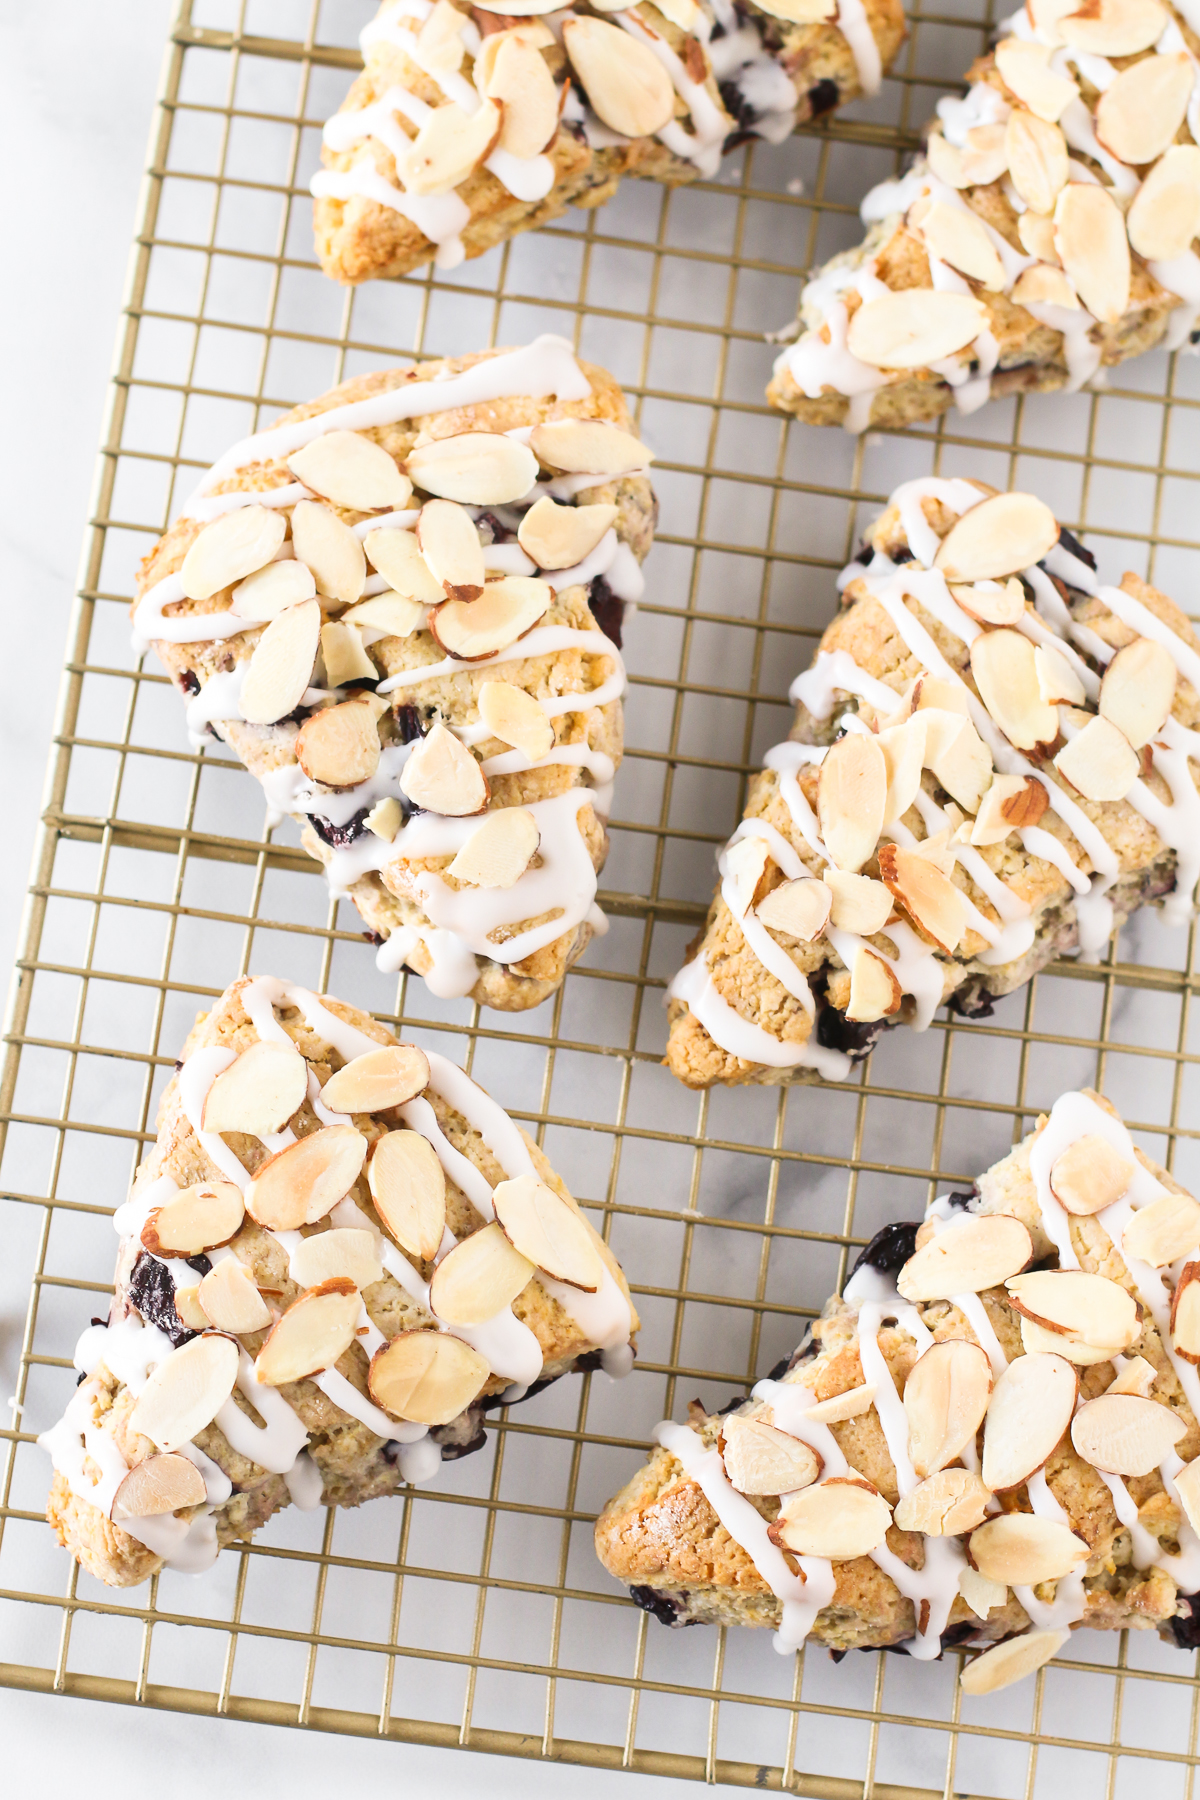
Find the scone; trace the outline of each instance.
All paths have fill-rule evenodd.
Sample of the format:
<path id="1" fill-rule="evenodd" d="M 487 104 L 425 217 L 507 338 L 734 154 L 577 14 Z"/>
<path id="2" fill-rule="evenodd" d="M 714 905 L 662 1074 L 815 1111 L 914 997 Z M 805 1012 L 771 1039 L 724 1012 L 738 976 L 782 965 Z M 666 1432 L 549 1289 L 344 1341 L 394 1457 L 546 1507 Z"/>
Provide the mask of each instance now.
<path id="1" fill-rule="evenodd" d="M 355 378 L 231 448 L 205 476 L 172 527 L 142 562 L 133 616 L 136 643 L 153 646 L 185 698 L 194 743 L 215 731 L 261 781 L 274 823 L 288 813 L 302 824 L 305 849 L 325 866 L 333 893 L 352 897 L 390 971 L 408 965 L 437 993 L 519 1011 L 552 994 L 605 918 L 594 902 L 613 782 L 622 747 L 621 616 L 644 590 L 639 565 L 651 545 L 656 503 L 620 388 L 604 370 L 578 361 L 565 339 L 544 336 L 524 348 L 438 360 Z"/>
<path id="2" fill-rule="evenodd" d="M 897 426 L 934 417 L 952 405 L 969 414 L 992 396 L 1081 387 L 1100 370 L 1158 345 L 1194 349 L 1200 304 L 1200 260 L 1191 246 L 1200 230 L 1200 39 L 1184 11 L 1157 0 L 1098 0 L 1066 12 L 1062 0 L 1031 0 L 1010 18 L 994 51 L 971 66 L 967 96 L 941 100 L 922 155 L 907 176 L 872 189 L 862 206 L 866 240 L 818 269 L 801 296 L 800 337 L 779 356 L 767 396 L 778 408 L 813 424 Z"/>
<path id="3" fill-rule="evenodd" d="M 1200 644 L 1185 615 L 1167 596 L 1129 573 L 1118 588 L 1099 583 L 1094 559 L 1033 495 L 996 492 L 975 480 L 924 478 L 898 487 L 839 581 L 842 609 L 824 633 L 816 659 L 790 688 L 798 710 L 790 739 L 766 753 L 764 771 L 752 781 L 743 819 L 718 860 L 721 878 L 706 924 L 669 989 L 668 1067 L 688 1086 L 842 1078 L 890 1024 L 925 1029 L 943 1001 L 964 1016 L 981 1016 L 1057 954 L 1095 959 L 1114 929 L 1146 901 L 1162 900 L 1170 923 L 1190 920 L 1200 862 Z"/>
<path id="4" fill-rule="evenodd" d="M 621 1270 L 539 1148 L 471 1078 L 443 1057 L 400 1043 L 365 1012 L 269 976 L 236 980 L 192 1032 L 160 1106 L 157 1141 L 114 1220 L 121 1239 L 110 1319 L 84 1332 L 74 1355 L 81 1381 L 61 1421 L 39 1439 L 55 1463 L 47 1515 L 60 1541 L 93 1576 L 115 1587 L 137 1584 L 162 1568 L 201 1572 L 230 1541 L 245 1541 L 282 1506 L 352 1505 L 434 1477 L 441 1462 L 481 1447 L 485 1409 L 517 1400 L 574 1369 L 628 1373 L 638 1321 Z"/>
<path id="5" fill-rule="evenodd" d="M 448 0 L 386 0 L 361 37 L 365 69 L 324 131 L 323 169 L 314 179 L 316 252 L 326 273 L 345 284 L 405 273 L 431 260 L 448 269 L 513 235 L 559 216 L 570 206 L 595 207 L 611 197 L 625 173 L 676 184 L 714 175 L 725 151 L 755 136 L 777 144 L 800 124 L 877 87 L 906 32 L 900 0 L 665 0 L 661 4 L 556 7 L 546 0 L 458 9 Z"/>
<path id="6" fill-rule="evenodd" d="M 962 1674 L 966 1691 L 986 1694 L 1047 1662 L 1075 1627 L 1151 1629 L 1189 1649 L 1200 1643 L 1200 1268 L 1200 1205 L 1137 1149 L 1113 1108 L 1093 1093 L 1067 1093 L 1016 1150 L 981 1177 L 972 1193 L 938 1197 L 921 1223 L 888 1225 L 861 1254 L 843 1298 L 832 1298 L 801 1348 L 742 1402 L 711 1416 L 695 1402 L 690 1426 L 664 1422 L 652 1460 L 606 1507 L 595 1530 L 602 1563 L 662 1622 L 770 1625 L 784 1654 L 811 1638 L 836 1652 L 898 1645 L 922 1661 L 953 1645 L 986 1649 Z"/>

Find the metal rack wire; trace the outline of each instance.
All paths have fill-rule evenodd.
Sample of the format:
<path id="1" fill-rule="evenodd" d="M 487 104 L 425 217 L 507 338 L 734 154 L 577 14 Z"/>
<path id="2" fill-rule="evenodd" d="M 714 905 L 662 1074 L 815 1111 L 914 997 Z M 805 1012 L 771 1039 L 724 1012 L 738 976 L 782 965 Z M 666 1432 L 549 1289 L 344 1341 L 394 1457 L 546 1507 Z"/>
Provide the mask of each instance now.
<path id="1" fill-rule="evenodd" d="M 735 823 L 748 774 L 787 725 L 786 683 L 808 656 L 862 519 L 900 477 L 936 471 L 1033 486 L 1095 547 L 1108 574 L 1132 565 L 1187 601 L 1198 562 L 1194 503 L 1200 364 L 1151 356 L 1120 370 L 1104 392 L 996 405 L 969 419 L 858 441 L 783 424 L 760 399 L 772 352 L 761 334 L 792 315 L 800 270 L 855 238 L 858 194 L 897 166 L 920 121 L 985 40 L 977 10 L 918 13 L 899 69 L 877 101 L 780 147 L 739 153 L 714 181 L 675 193 L 632 181 L 608 207 L 512 242 L 455 272 L 340 292 L 312 264 L 306 191 L 323 119 L 342 97 L 370 0 L 182 0 L 166 53 L 0 1085 L 6 1247 L 30 1272 L 0 1513 L 0 1683 L 27 1689 L 826 1796 L 1119 1794 L 1150 1777 L 1161 1795 L 1190 1795 L 1197 1756 L 1194 1660 L 1147 1633 L 1081 1636 L 1036 1682 L 981 1703 L 957 1697 L 955 1658 L 930 1667 L 895 1656 L 777 1658 L 761 1632 L 663 1632 L 608 1582 L 590 1551 L 593 1514 L 639 1462 L 650 1425 L 697 1393 L 719 1405 L 791 1348 L 866 1236 L 989 1163 L 1065 1086 L 1094 1081 L 1122 1108 L 1144 1146 L 1187 1180 L 1198 1172 L 1193 939 L 1140 917 L 1096 968 L 1059 963 L 980 1023 L 939 1020 L 925 1036 L 897 1035 L 844 1087 L 687 1094 L 661 1069 L 662 987 L 706 908 L 714 850 Z M 231 440 L 346 375 L 399 358 L 518 341 L 549 327 L 622 378 L 654 447 L 663 512 L 646 601 L 629 634 L 628 744 L 603 898 L 614 923 L 553 1001 L 526 1015 L 485 1014 L 378 976 L 351 910 L 332 908 L 292 829 L 266 834 L 259 791 L 219 747 L 190 753 L 176 696 L 157 667 L 130 659 L 126 611 L 133 571 L 197 469 Z M 68 1397 L 74 1338 L 108 1291 L 114 1242 L 108 1219 L 153 1131 L 154 1105 L 194 1013 L 243 969 L 274 970 L 338 993 L 462 1059 L 538 1136 L 626 1262 L 645 1322 L 637 1373 L 624 1385 L 574 1377 L 494 1422 L 485 1453 L 446 1467 L 437 1486 L 341 1516 L 287 1513 L 200 1580 L 165 1574 L 142 1589 L 112 1593 L 68 1566 L 41 1517 L 49 1466 L 33 1442 Z"/>

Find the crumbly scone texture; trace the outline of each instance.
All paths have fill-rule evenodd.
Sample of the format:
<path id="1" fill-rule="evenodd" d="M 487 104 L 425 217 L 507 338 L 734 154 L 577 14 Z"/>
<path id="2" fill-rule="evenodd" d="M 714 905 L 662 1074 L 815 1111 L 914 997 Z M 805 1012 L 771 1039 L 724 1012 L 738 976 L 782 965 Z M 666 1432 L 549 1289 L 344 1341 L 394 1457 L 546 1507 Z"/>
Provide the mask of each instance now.
<path id="1" fill-rule="evenodd" d="M 589 145 L 582 126 L 563 120 L 544 152 L 554 163 L 555 183 L 541 201 L 516 199 L 486 167 L 480 165 L 454 190 L 470 212 L 460 237 L 468 259 L 480 256 L 499 242 L 561 216 L 570 207 L 594 208 L 612 198 L 623 176 L 638 176 L 677 185 L 698 179 L 696 164 L 672 153 L 655 137 L 619 140 L 616 144 Z M 409 273 L 432 259 L 437 247 L 403 214 L 363 194 L 345 199 L 321 195 L 313 201 L 316 254 L 326 274 L 345 284 Z M 798 24 L 776 18 L 747 0 L 742 13 L 756 25 L 764 44 L 794 84 L 797 126 L 827 114 L 861 94 L 858 72 L 848 41 L 832 21 Z M 372 44 L 339 113 L 357 112 L 375 103 L 392 87 L 401 86 L 429 105 L 445 104 L 446 97 L 437 83 L 396 44 L 383 39 Z M 648 0 L 642 0 L 638 13 L 693 73 L 701 66 L 708 100 L 727 114 L 729 149 L 753 135 L 737 95 L 717 82 L 700 39 L 684 31 Z M 907 34 L 900 0 L 863 0 L 866 19 L 886 70 Z M 393 153 L 374 136 L 366 141 L 373 169 L 391 186 L 399 185 Z M 571 71 L 560 39 L 541 51 L 556 83 L 567 84 Z M 337 172 L 347 171 L 365 154 L 361 143 L 345 151 L 323 148 L 324 167 Z M 477 10 L 471 15 L 485 35 L 528 22 Z M 677 99 L 676 119 L 687 122 L 687 107 Z M 471 79 L 472 58 L 466 54 L 462 72 Z M 586 16 L 592 10 L 584 3 L 573 10 Z"/>
<path id="2" fill-rule="evenodd" d="M 350 1507 L 395 1491 L 404 1484 L 396 1458 L 382 1438 L 330 1400 L 311 1379 L 284 1384 L 279 1390 L 309 1433 L 308 1452 L 321 1474 L 324 1504 Z M 116 1587 L 136 1584 L 161 1568 L 163 1561 L 55 1475 L 46 1512 L 60 1542 L 97 1578 Z M 244 1541 L 289 1501 L 288 1484 L 234 1449 L 214 1421 L 198 1434 L 194 1443 L 230 1477 L 234 1494 L 214 1515 L 219 1544 Z M 156 1144 L 136 1175 L 132 1197 L 166 1174 L 181 1188 L 226 1177 L 208 1155 L 187 1118 L 176 1075 L 163 1093 L 158 1112 Z M 535 1276 L 513 1303 L 514 1314 L 536 1335 L 545 1362 L 540 1385 L 584 1365 L 595 1348 L 575 1321 Z M 248 1215 L 228 1245 L 282 1313 L 301 1293 L 282 1245 Z M 95 1424 L 112 1435 L 131 1466 L 156 1453 L 155 1444 L 127 1427 L 135 1396 L 103 1363 L 86 1383 Z M 210 1045 L 242 1053 L 259 1039 L 241 1000 L 248 977 L 234 982 L 209 1013 L 198 1015 L 181 1060 Z M 389 1341 L 400 1331 L 433 1327 L 435 1318 L 385 1269 L 382 1279 L 362 1292 L 367 1315 Z M 446 1140 L 494 1186 L 506 1179 L 504 1169 L 478 1131 L 431 1089 L 426 1095 Z M 321 1086 L 346 1060 L 310 1027 L 298 1007 L 277 1007 L 276 1016 Z M 493 1373 L 470 1408 L 432 1434 L 452 1456 L 483 1445 L 483 1409 L 510 1384 Z M 593 1228 L 537 1144 L 521 1131 L 539 1177 L 581 1217 L 612 1276 L 628 1300 L 628 1283 L 615 1257 Z M 120 1246 L 110 1324 L 140 1314 L 129 1289 L 142 1244 L 130 1237 Z M 486 1223 L 459 1187 L 447 1176 L 447 1225 L 461 1241 Z M 396 1043 L 395 1036 L 364 1011 L 331 997 L 321 997 L 329 1011 L 384 1047 Z M 333 1365 L 339 1373 L 368 1399 L 366 1351 L 356 1342 Z M 354 1126 L 371 1142 L 405 1123 L 394 1109 L 350 1115 Z M 257 1136 L 226 1132 L 223 1140 L 252 1174 L 269 1156 Z M 364 1172 L 350 1192 L 355 1204 L 383 1230 Z M 299 1138 L 317 1130 L 321 1123 L 307 1099 L 290 1123 Z M 253 1358 L 269 1335 L 266 1329 L 241 1335 L 240 1342 Z M 333 1228 L 329 1217 L 302 1229 L 306 1237 Z M 231 1398 L 250 1418 L 254 1411 L 236 1387 Z M 411 1259 L 425 1281 L 434 1264 Z"/>

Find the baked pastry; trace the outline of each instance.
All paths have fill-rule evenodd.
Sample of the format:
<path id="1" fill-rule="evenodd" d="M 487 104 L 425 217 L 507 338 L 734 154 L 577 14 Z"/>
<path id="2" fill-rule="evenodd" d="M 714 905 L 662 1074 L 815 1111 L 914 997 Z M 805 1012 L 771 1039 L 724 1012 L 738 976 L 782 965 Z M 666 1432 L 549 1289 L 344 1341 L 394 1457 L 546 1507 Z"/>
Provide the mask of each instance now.
<path id="1" fill-rule="evenodd" d="M 273 823 L 289 814 L 302 824 L 304 847 L 325 866 L 333 893 L 352 897 L 380 948 L 380 968 L 422 973 L 435 993 L 517 1011 L 544 1000 L 605 921 L 594 898 L 607 847 L 605 823 L 622 743 L 621 615 L 644 589 L 639 566 L 651 543 L 656 503 L 644 470 L 652 456 L 634 435 L 621 391 L 605 370 L 577 361 L 565 339 L 544 336 L 521 350 L 491 351 L 357 377 L 231 448 L 208 473 L 141 566 L 134 615 L 135 645 L 151 644 L 186 698 L 193 743 L 215 731 L 262 782 Z"/>
<path id="2" fill-rule="evenodd" d="M 767 752 L 740 824 L 719 858 L 721 881 L 704 928 L 669 988 L 668 1066 L 689 1086 L 841 1078 L 892 1023 L 925 1029 L 943 1000 L 963 1016 L 979 1016 L 1058 954 L 1096 958 L 1115 927 L 1144 902 L 1159 900 L 1170 923 L 1191 919 L 1200 858 L 1200 644 L 1185 614 L 1165 595 L 1131 573 L 1116 588 L 1099 582 L 1094 559 L 1033 495 L 997 492 L 974 480 L 925 478 L 898 487 L 839 581 L 842 609 L 825 631 L 814 663 L 790 689 L 798 710 L 790 740 Z"/>
<path id="3" fill-rule="evenodd" d="M 832 1298 L 797 1353 L 741 1401 L 712 1416 L 696 1401 L 689 1426 L 662 1423 L 650 1463 L 605 1507 L 595 1530 L 600 1560 L 646 1609 L 670 1626 L 702 1622 L 774 1626 L 777 1648 L 788 1654 L 810 1637 L 836 1651 L 898 1645 L 923 1660 L 954 1644 L 987 1649 L 961 1676 L 968 1693 L 987 1693 L 1042 1665 L 1078 1627 L 1150 1629 L 1185 1648 L 1200 1645 L 1200 1268 L 1200 1205 L 1137 1148 L 1112 1107 L 1094 1093 L 1066 1093 L 1017 1148 L 980 1178 L 973 1192 L 938 1197 L 920 1224 L 887 1225 L 859 1257 L 843 1298 Z"/>
<path id="4" fill-rule="evenodd" d="M 800 124 L 864 93 L 873 94 L 905 34 L 900 0 L 663 0 L 663 4 L 557 7 L 549 0 L 457 8 L 448 0 L 387 0 L 361 37 L 365 69 L 324 131 L 323 169 L 313 178 L 316 248 L 323 270 L 342 283 L 403 274 L 431 260 L 447 269 L 575 206 L 593 207 L 611 198 L 625 173 L 676 184 L 714 175 L 725 151 L 755 136 L 777 144 Z"/>
<path id="5" fill-rule="evenodd" d="M 398 1041 L 366 1013 L 272 977 L 239 978 L 195 1025 L 159 1109 L 157 1141 L 114 1219 L 121 1240 L 110 1319 L 84 1332 L 75 1354 L 81 1382 L 61 1421 L 39 1439 L 55 1461 L 47 1515 L 61 1543 L 100 1581 L 133 1586 L 165 1566 L 199 1573 L 227 1542 L 244 1541 L 286 1504 L 349 1506 L 434 1477 L 441 1462 L 481 1447 L 485 1409 L 532 1394 L 572 1369 L 630 1370 L 637 1320 L 621 1270 L 537 1145 L 454 1063 Z"/>
<path id="6" fill-rule="evenodd" d="M 1093 0 L 1074 11 L 1062 0 L 1030 0 L 1009 19 L 994 50 L 971 66 L 967 96 L 940 100 L 924 153 L 905 177 L 873 188 L 861 207 L 867 238 L 817 271 L 801 294 L 799 339 L 780 353 L 767 395 L 774 405 L 812 424 L 897 425 L 932 418 L 952 405 L 969 414 L 991 397 L 1081 387 L 1101 370 L 1155 346 L 1194 349 L 1200 305 L 1200 263 L 1191 245 L 1200 231 L 1200 40 L 1185 11 L 1156 0 Z"/>

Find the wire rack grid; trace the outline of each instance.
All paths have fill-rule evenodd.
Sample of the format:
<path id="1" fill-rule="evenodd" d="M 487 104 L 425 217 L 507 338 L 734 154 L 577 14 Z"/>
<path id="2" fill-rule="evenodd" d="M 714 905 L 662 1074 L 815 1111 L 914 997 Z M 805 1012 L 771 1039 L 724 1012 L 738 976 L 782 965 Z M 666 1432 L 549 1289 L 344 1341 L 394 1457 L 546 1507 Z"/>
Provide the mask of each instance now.
<path id="1" fill-rule="evenodd" d="M 713 863 L 763 749 L 787 732 L 787 682 L 808 657 L 861 522 L 900 478 L 940 471 L 1035 487 L 1096 550 L 1109 577 L 1132 565 L 1187 601 L 1197 568 L 1195 486 L 1200 364 L 1150 355 L 1095 393 L 995 405 L 970 419 L 857 441 L 784 424 L 761 401 L 772 352 L 762 333 L 791 316 L 801 269 L 854 240 L 859 193 L 896 168 L 920 121 L 983 44 L 987 24 L 970 5 L 917 15 L 899 68 L 878 100 L 774 149 L 757 145 L 690 190 L 630 182 L 609 206 L 512 242 L 457 271 L 340 292 L 314 268 L 306 191 L 324 118 L 343 96 L 371 0 L 184 0 L 168 42 L 14 994 L 1 1091 L 5 1318 L 27 1318 L 3 1343 L 14 1406 L 0 1506 L 0 1682 L 27 1689 L 829 1797 L 1122 1795 L 1149 1779 L 1164 1798 L 1191 1795 L 1198 1733 L 1193 1660 L 1147 1633 L 1081 1637 L 1035 1682 L 983 1702 L 956 1695 L 957 1658 L 922 1666 L 902 1656 L 777 1658 L 763 1632 L 663 1631 L 608 1581 L 590 1550 L 594 1513 L 639 1463 L 652 1424 L 696 1395 L 720 1405 L 789 1351 L 864 1239 L 999 1156 L 1064 1087 L 1093 1081 L 1121 1107 L 1143 1145 L 1185 1180 L 1199 1172 L 1192 937 L 1140 916 L 1094 968 L 1058 963 L 980 1022 L 939 1019 L 925 1035 L 896 1034 L 843 1086 L 689 1094 L 661 1069 L 663 986 L 705 910 Z M 525 1015 L 486 1014 L 378 976 L 351 909 L 332 907 L 291 826 L 267 833 L 258 789 L 218 745 L 190 752 L 177 696 L 156 665 L 131 658 L 126 610 L 135 566 L 191 482 L 227 443 L 343 377 L 400 358 L 524 340 L 541 328 L 562 331 L 621 378 L 655 449 L 662 516 L 645 601 L 629 632 L 628 740 L 602 897 L 613 922 L 554 1000 Z M 644 1321 L 637 1373 L 622 1385 L 583 1375 L 494 1420 L 485 1452 L 445 1467 L 437 1485 L 340 1516 L 288 1512 L 200 1579 L 165 1573 L 140 1590 L 109 1591 L 68 1565 L 42 1518 L 49 1465 L 33 1441 L 66 1403 L 75 1337 L 110 1291 L 113 1209 L 153 1134 L 154 1107 L 193 1015 L 239 971 L 273 971 L 337 993 L 462 1060 L 537 1136 L 625 1261 Z"/>

